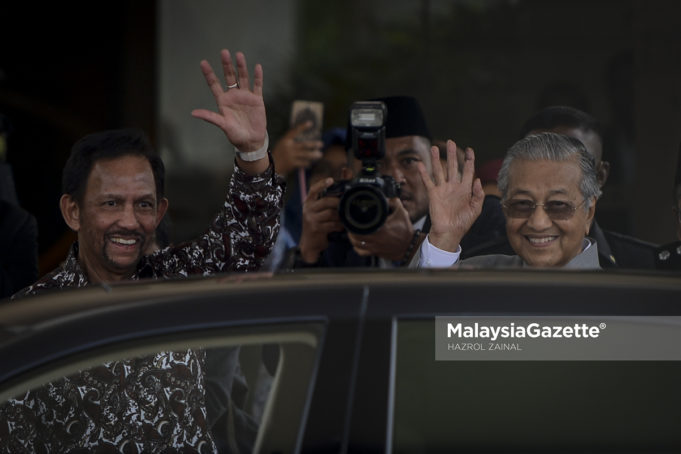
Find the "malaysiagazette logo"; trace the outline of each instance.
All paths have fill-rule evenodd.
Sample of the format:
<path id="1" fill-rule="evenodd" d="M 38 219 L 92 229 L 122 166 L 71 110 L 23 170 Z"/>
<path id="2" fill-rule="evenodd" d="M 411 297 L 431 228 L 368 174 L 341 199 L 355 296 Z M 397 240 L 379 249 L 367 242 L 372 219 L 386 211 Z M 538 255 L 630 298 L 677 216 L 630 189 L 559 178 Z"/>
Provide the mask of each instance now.
<path id="1" fill-rule="evenodd" d="M 466 315 L 452 316 L 436 316 L 434 326 L 435 360 L 474 361 L 573 361 L 593 361 L 612 360 L 655 361 L 662 360 L 681 361 L 681 316 L 612 316 L 606 315 L 584 316 L 555 316 L 531 315 L 510 317 L 493 315 L 476 317 Z"/>
<path id="2" fill-rule="evenodd" d="M 598 325 L 588 325 L 584 323 L 575 323 L 571 325 L 546 325 L 535 322 L 524 324 L 517 324 L 513 322 L 506 325 L 487 325 L 476 322 L 472 324 L 460 323 L 447 323 L 447 338 L 456 337 L 460 339 L 482 339 L 494 342 L 500 339 L 522 339 L 526 338 L 559 339 L 573 338 L 596 339 L 606 327 L 605 322 Z"/>

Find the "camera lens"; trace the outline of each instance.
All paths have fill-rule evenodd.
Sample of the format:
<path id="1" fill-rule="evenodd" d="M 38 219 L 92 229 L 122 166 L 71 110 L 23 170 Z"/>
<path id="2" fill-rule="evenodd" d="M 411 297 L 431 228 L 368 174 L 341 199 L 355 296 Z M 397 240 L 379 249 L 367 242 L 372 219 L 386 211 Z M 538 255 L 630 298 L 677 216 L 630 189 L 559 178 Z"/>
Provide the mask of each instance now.
<path id="1" fill-rule="evenodd" d="M 346 191 L 341 199 L 339 207 L 340 217 L 347 230 L 353 233 L 360 234 L 367 234 L 372 233 L 380 228 L 384 223 L 388 213 L 388 205 L 385 197 L 379 189 L 373 186 L 368 185 L 366 186 L 355 186 Z"/>

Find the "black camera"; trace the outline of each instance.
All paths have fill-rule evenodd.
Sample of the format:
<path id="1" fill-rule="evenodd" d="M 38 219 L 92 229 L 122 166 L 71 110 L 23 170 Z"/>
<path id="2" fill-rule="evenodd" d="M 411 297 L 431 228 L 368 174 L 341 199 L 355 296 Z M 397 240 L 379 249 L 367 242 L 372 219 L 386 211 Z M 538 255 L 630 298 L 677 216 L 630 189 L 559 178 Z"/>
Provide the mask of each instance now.
<path id="1" fill-rule="evenodd" d="M 351 180 L 342 180 L 335 183 L 326 190 L 323 195 L 340 197 L 339 208 L 339 216 L 347 231 L 358 234 L 369 234 L 374 232 L 382 226 L 390 212 L 387 199 L 400 196 L 399 186 L 391 176 L 380 175 L 377 169 L 377 161 L 385 157 L 385 122 L 387 114 L 387 108 L 383 102 L 375 101 L 363 101 L 353 103 L 350 110 L 350 118 L 352 149 L 355 157 L 361 161 L 362 165 L 359 175 Z"/>

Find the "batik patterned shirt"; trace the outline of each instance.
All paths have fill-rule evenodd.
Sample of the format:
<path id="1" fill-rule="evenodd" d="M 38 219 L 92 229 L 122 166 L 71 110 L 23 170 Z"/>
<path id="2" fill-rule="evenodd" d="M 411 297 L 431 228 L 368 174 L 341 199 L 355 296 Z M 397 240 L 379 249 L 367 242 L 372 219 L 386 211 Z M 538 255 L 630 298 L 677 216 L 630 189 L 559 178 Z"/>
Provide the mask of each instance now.
<path id="1" fill-rule="evenodd" d="M 136 280 L 142 278 L 174 278 L 234 271 L 254 271 L 260 268 L 273 246 L 279 230 L 279 215 L 282 204 L 284 185 L 283 181 L 273 173 L 271 165 L 265 175 L 249 176 L 235 166 L 224 205 L 203 235 L 192 241 L 163 249 L 141 259 L 134 274 L 129 279 Z M 78 262 L 78 244 L 74 243 L 63 265 L 13 296 L 15 298 L 34 294 L 49 290 L 86 286 L 90 282 Z"/>
<path id="2" fill-rule="evenodd" d="M 185 350 L 180 352 L 161 352 L 152 356 L 111 362 L 58 380 L 11 400 L 0 409 L 0 452 L 63 452 L 83 450 L 89 452 L 215 452 L 215 446 L 206 424 L 204 369 L 204 351 Z M 271 167 L 263 175 L 249 176 L 235 166 L 224 205 L 205 233 L 196 240 L 161 250 L 152 255 L 143 257 L 131 279 L 154 278 L 173 278 L 233 271 L 253 271 L 259 269 L 272 247 L 278 232 L 284 186 Z M 17 294 L 13 298 L 40 293 L 50 290 L 87 286 L 90 282 L 78 262 L 78 244 L 74 243 L 62 266 Z"/>

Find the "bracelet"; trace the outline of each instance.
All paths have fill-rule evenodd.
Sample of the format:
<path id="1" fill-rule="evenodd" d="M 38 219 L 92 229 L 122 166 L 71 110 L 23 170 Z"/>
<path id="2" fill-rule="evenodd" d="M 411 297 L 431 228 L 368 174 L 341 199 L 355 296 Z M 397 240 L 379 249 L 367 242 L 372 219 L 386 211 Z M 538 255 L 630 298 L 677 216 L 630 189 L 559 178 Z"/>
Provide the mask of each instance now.
<path id="1" fill-rule="evenodd" d="M 407 264 L 412 257 L 413 254 L 416 247 L 419 242 L 421 231 L 420 229 L 416 229 L 414 233 L 411 241 L 404 255 L 402 260 L 399 262 L 400 266 Z"/>
<path id="2" fill-rule="evenodd" d="M 249 152 L 242 152 L 235 146 L 235 150 L 236 154 L 241 160 L 249 162 L 256 161 L 263 158 L 267 155 L 269 143 L 268 132 L 267 134 L 267 130 L 263 147 L 255 151 Z"/>

